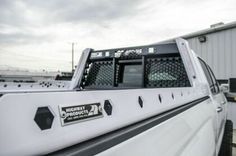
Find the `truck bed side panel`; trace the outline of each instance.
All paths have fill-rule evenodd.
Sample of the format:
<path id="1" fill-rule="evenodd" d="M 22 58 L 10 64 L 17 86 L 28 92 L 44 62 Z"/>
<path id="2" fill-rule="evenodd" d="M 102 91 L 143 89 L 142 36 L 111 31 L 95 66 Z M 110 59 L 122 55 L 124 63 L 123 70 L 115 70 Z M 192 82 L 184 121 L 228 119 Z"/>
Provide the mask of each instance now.
<path id="1" fill-rule="evenodd" d="M 215 123 L 214 118 L 215 112 L 212 103 L 208 100 L 174 117 L 161 124 L 154 127 L 130 139 L 99 154 L 99 155 L 103 156 L 107 156 L 111 155 L 115 156 L 122 155 L 152 155 L 171 156 L 175 155 L 192 156 L 213 156 L 215 152 L 215 136 L 214 125 Z"/>

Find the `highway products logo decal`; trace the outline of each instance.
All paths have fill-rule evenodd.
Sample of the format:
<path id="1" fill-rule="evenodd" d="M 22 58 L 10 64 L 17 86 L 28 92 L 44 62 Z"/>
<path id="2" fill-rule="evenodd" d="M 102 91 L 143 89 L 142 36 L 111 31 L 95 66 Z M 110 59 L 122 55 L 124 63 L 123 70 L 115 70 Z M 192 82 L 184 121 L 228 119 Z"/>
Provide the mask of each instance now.
<path id="1" fill-rule="evenodd" d="M 79 122 L 93 119 L 103 117 L 103 115 L 102 108 L 100 103 L 95 103 L 91 104 L 81 105 L 71 106 L 63 107 L 59 107 L 59 109 L 61 120 L 62 126 Z"/>

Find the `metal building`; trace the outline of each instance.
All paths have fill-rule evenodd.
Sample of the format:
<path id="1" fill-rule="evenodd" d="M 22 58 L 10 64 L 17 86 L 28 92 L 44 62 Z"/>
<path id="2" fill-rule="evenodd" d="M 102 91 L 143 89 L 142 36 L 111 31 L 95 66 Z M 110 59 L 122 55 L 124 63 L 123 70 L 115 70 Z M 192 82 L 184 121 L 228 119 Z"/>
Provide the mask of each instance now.
<path id="1" fill-rule="evenodd" d="M 193 50 L 209 64 L 215 74 L 217 79 L 222 80 L 227 80 L 230 78 L 236 78 L 236 22 L 231 23 L 227 24 L 220 23 L 213 25 L 208 29 L 207 29 L 193 33 L 182 36 L 180 36 L 188 40 L 190 45 Z"/>

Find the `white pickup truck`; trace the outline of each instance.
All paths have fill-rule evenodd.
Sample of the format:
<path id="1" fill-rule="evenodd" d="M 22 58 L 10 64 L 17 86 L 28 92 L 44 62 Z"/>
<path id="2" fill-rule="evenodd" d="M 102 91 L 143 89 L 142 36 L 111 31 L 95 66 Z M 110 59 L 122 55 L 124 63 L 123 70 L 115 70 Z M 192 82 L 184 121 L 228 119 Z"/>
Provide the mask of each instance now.
<path id="1" fill-rule="evenodd" d="M 0 82 L 0 156 L 16 155 L 21 156 L 34 155 L 67 155 L 74 156 L 93 155 L 108 156 L 112 155 L 143 156 L 147 155 L 172 156 L 232 156 L 232 121 L 226 120 L 227 106 L 227 101 L 222 93 L 213 73 L 209 66 L 190 49 L 188 42 L 180 38 L 171 42 L 152 45 L 104 50 L 97 51 L 92 49 L 85 49 L 72 79 L 69 83 L 61 82 L 44 82 L 29 84 Z"/>

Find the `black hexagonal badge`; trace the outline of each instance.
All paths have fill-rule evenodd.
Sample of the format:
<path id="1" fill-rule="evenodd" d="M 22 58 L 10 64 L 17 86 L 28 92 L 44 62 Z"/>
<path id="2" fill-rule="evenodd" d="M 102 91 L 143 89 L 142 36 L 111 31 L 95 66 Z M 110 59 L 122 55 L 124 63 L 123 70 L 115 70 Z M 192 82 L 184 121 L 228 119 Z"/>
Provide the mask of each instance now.
<path id="1" fill-rule="evenodd" d="M 34 120 L 41 130 L 43 130 L 50 129 L 52 125 L 54 117 L 54 116 L 48 107 L 39 107 L 36 112 L 34 119 Z"/>

